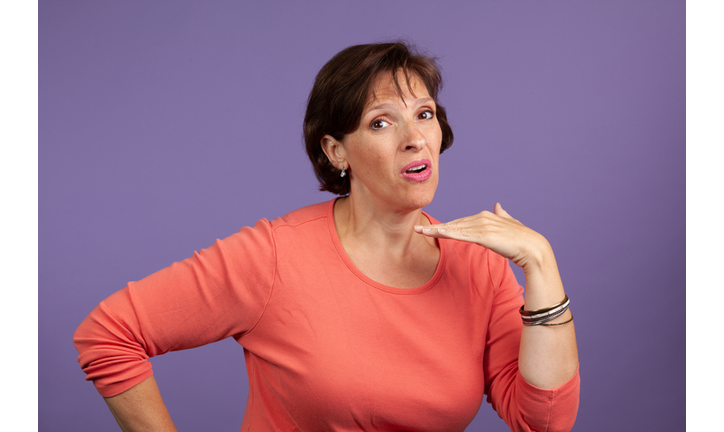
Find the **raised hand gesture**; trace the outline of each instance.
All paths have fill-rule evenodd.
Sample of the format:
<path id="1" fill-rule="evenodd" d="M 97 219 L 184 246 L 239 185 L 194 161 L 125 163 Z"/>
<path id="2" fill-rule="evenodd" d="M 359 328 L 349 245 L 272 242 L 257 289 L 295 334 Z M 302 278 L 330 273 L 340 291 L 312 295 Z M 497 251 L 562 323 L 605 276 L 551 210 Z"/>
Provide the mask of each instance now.
<path id="1" fill-rule="evenodd" d="M 527 227 L 507 213 L 498 202 L 494 207 L 494 212 L 484 211 L 475 215 L 462 218 L 441 224 L 415 225 L 415 231 L 431 237 L 446 238 L 475 243 L 487 248 L 509 259 L 525 271 L 534 269 L 532 267 L 542 265 L 547 255 L 553 253 L 549 243 L 542 235 Z"/>

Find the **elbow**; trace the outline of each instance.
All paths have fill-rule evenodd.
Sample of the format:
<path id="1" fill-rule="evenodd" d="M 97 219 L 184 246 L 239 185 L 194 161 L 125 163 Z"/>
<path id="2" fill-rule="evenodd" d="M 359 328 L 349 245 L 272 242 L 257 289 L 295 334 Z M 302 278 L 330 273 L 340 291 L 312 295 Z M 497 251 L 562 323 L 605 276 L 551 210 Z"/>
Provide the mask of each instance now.
<path id="1" fill-rule="evenodd" d="M 80 363 L 80 366 L 86 374 L 90 374 L 92 369 L 92 365 L 104 360 L 105 355 L 103 347 L 108 346 L 111 339 L 111 333 L 98 321 L 97 316 L 100 312 L 98 307 L 84 319 L 75 331 L 72 338 L 73 343 L 78 353 L 77 361 Z"/>
<path id="2" fill-rule="evenodd" d="M 78 362 L 79 360 L 88 349 L 92 347 L 93 343 L 93 338 L 92 336 L 95 332 L 93 328 L 93 321 L 90 314 L 88 315 L 77 328 L 73 334 L 72 341 L 79 354 Z"/>
<path id="3" fill-rule="evenodd" d="M 148 361 L 149 355 L 144 345 L 133 330 L 123 324 L 123 320 L 108 314 L 102 303 L 86 317 L 73 334 L 72 340 L 79 354 L 77 358 L 81 368 L 86 374 L 86 380 L 92 381 L 102 396 L 109 397 L 121 393 L 151 375 L 151 366 Z"/>
<path id="4" fill-rule="evenodd" d="M 88 336 L 91 333 L 90 328 L 89 317 L 86 317 L 81 323 L 75 331 L 72 337 L 72 341 L 75 347 L 79 354 L 80 354 L 84 351 L 86 346 L 87 346 Z"/>
<path id="5" fill-rule="evenodd" d="M 108 369 L 104 366 L 114 367 L 126 362 L 142 362 L 150 358 L 142 339 L 138 336 L 140 332 L 128 323 L 129 319 L 111 312 L 117 310 L 107 303 L 113 296 L 103 301 L 84 319 L 75 331 L 72 339 L 75 347 L 79 354 L 78 360 L 82 369 L 89 375 L 93 375 L 96 369 Z"/>

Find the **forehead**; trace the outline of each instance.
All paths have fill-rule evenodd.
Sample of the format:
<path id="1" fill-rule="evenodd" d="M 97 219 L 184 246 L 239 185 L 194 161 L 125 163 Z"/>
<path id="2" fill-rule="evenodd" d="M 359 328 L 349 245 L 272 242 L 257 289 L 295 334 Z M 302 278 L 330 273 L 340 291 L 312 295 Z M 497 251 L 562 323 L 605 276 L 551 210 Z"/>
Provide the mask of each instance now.
<path id="1" fill-rule="evenodd" d="M 368 92 L 365 109 L 370 107 L 373 104 L 382 100 L 401 100 L 404 104 L 406 99 L 429 98 L 430 96 L 428 90 L 418 75 L 411 72 L 406 73 L 400 69 L 395 76 L 390 72 L 385 72 L 378 75 L 373 81 Z"/>

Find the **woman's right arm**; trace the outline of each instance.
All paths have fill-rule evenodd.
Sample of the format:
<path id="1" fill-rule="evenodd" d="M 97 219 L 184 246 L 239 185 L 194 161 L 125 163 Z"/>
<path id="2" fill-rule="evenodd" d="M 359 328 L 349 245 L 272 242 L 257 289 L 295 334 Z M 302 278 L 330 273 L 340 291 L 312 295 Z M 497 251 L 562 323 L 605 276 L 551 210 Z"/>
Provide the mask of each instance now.
<path id="1" fill-rule="evenodd" d="M 116 396 L 104 398 L 109 408 L 123 432 L 157 431 L 162 432 L 173 432 L 177 431 L 159 392 L 155 379 L 151 376 L 130 389 Z"/>
<path id="2" fill-rule="evenodd" d="M 104 398 L 123 430 L 175 430 L 153 378 L 149 358 L 170 351 L 187 349 L 211 343 L 231 336 L 239 338 L 254 327 L 262 315 L 270 294 L 276 268 L 276 261 L 271 227 L 268 221 L 261 220 L 252 228 L 247 227 L 182 261 L 178 262 L 137 282 L 132 282 L 100 303 L 86 318 L 75 332 L 73 340 L 79 353 L 78 360 L 82 368 Z"/>

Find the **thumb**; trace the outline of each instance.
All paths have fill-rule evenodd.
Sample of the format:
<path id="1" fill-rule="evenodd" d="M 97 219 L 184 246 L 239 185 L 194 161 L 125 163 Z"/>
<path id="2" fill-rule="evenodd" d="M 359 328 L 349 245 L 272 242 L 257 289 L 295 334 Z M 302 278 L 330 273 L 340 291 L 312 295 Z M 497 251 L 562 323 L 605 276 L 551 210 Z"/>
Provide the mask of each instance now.
<path id="1" fill-rule="evenodd" d="M 502 207 L 501 203 L 496 203 L 494 207 L 494 213 L 498 216 L 510 218 L 512 218 Z"/>

